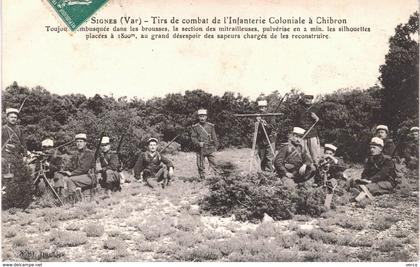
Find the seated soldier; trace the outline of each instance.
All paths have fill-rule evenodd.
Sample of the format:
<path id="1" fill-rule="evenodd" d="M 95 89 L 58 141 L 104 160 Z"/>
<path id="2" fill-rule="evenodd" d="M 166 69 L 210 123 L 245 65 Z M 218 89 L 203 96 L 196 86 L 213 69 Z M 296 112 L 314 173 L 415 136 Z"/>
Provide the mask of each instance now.
<path id="1" fill-rule="evenodd" d="M 375 136 L 378 137 L 383 140 L 384 143 L 383 152 L 384 155 L 393 156 L 395 148 L 395 145 L 392 139 L 390 138 L 388 138 L 389 131 L 387 126 L 385 125 L 378 125 L 376 128 L 375 132 Z"/>
<path id="2" fill-rule="evenodd" d="M 101 151 L 98 158 L 97 163 L 97 170 L 100 175 L 99 183 L 106 191 L 107 194 L 110 191 L 121 191 L 120 180 L 120 175 L 118 171 L 120 167 L 120 162 L 117 153 L 110 150 L 111 147 L 109 137 L 104 136 L 101 141 Z"/>
<path id="3" fill-rule="evenodd" d="M 401 155 L 404 160 L 407 167 L 411 169 L 418 169 L 419 160 L 419 127 L 412 127 L 410 130 L 410 134 L 409 139 L 404 145 L 404 147 Z"/>
<path id="4" fill-rule="evenodd" d="M 370 143 L 370 154 L 366 163 L 363 171 L 361 175 L 361 179 L 357 179 L 352 181 L 352 185 L 365 185 L 371 195 L 378 195 L 385 194 L 393 192 L 396 185 L 396 179 L 395 166 L 390 156 L 384 155 L 383 150 L 384 144 L 383 140 L 377 137 L 373 137 Z M 356 200 L 362 200 L 361 195 L 367 192 L 361 192 L 356 198 Z"/>
<path id="5" fill-rule="evenodd" d="M 70 195 L 75 195 L 76 191 L 80 192 L 83 190 L 88 189 L 95 185 L 93 183 L 92 175 L 90 172 L 95 166 L 95 157 L 94 152 L 86 147 L 86 134 L 80 133 L 75 136 L 77 150 L 71 158 L 70 162 L 70 166 L 68 166 L 66 171 L 61 171 L 56 175 L 55 179 L 58 180 L 58 184 L 62 183 L 68 190 Z M 81 198 L 81 196 L 76 196 Z"/>
<path id="6" fill-rule="evenodd" d="M 275 169 L 278 175 L 282 180 L 286 187 L 294 187 L 296 183 L 300 183 L 304 182 L 308 180 L 313 176 L 315 169 L 310 156 L 306 153 L 303 152 L 302 143 L 302 137 L 306 131 L 303 129 L 298 127 L 294 127 L 293 132 L 289 134 L 288 138 L 288 142 L 281 145 L 277 154 L 274 160 Z"/>
<path id="7" fill-rule="evenodd" d="M 134 169 L 135 178 L 138 180 L 142 180 L 147 186 L 153 187 L 148 180 L 150 178 L 156 178 L 158 182 L 163 188 L 168 185 L 170 181 L 173 176 L 174 167 L 171 161 L 164 156 L 160 154 L 157 150 L 158 139 L 154 138 L 150 138 L 147 143 L 148 143 L 147 152 L 141 153 L 136 162 Z"/>
<path id="8" fill-rule="evenodd" d="M 343 160 L 335 156 L 335 154 L 337 147 L 331 144 L 324 144 L 324 154 L 317 166 L 317 173 L 315 177 L 315 183 L 318 185 L 328 186 L 332 186 L 334 187 L 340 183 L 344 186 L 346 183 L 346 179 L 344 175 L 344 171 L 346 168 Z"/>

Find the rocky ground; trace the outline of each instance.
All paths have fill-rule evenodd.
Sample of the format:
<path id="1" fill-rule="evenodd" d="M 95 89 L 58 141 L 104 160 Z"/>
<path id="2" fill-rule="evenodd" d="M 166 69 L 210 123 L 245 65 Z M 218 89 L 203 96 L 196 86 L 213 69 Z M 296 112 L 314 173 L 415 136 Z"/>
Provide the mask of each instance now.
<path id="1" fill-rule="evenodd" d="M 293 219 L 275 222 L 269 218 L 258 224 L 238 222 L 234 217 L 216 217 L 202 212 L 198 204 L 200 200 L 207 191 L 204 183 L 196 181 L 195 156 L 191 153 L 180 153 L 171 157 L 176 167 L 177 179 L 166 189 L 150 189 L 126 176 L 132 182 L 123 184 L 123 190 L 108 197 L 100 193 L 96 195 L 94 201 L 85 200 L 76 204 L 63 207 L 41 207 L 47 204 L 40 202 L 26 210 L 12 209 L 2 212 L 2 257 L 4 261 L 224 261 L 418 261 L 419 240 L 418 235 L 418 179 L 410 180 L 411 192 L 399 191 L 395 194 L 376 197 L 374 201 L 364 207 L 359 207 L 349 204 L 324 213 L 320 218 L 297 215 Z M 241 170 L 248 170 L 249 149 L 219 151 L 219 157 L 238 163 Z M 354 166 L 346 172 L 350 176 L 360 175 L 361 166 Z"/>

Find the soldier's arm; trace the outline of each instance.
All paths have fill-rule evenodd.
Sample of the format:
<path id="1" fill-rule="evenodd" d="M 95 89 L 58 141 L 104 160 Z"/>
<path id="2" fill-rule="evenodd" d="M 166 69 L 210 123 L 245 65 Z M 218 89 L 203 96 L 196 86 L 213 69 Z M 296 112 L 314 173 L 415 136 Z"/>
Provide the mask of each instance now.
<path id="1" fill-rule="evenodd" d="M 140 179 L 141 177 L 141 173 L 143 172 L 144 168 L 144 158 L 143 153 L 139 153 L 141 154 L 139 155 L 133 169 L 134 171 L 134 175 L 136 179 Z"/>
<path id="2" fill-rule="evenodd" d="M 279 151 L 276 156 L 274 160 L 274 165 L 277 172 L 279 176 L 283 176 L 285 175 L 287 171 L 285 167 L 285 160 L 287 156 L 287 145 L 282 145 L 284 146 L 281 146 Z"/>
<path id="3" fill-rule="evenodd" d="M 392 182 L 393 176 L 392 178 L 392 173 L 394 170 L 394 165 L 391 159 L 387 160 L 386 159 L 384 163 L 378 172 L 369 179 L 373 182 L 388 181 L 392 183 L 393 181 Z"/>
<path id="4" fill-rule="evenodd" d="M 193 144 L 194 147 L 199 147 L 199 138 L 198 133 L 195 128 L 196 127 L 192 127 L 191 130 L 191 140 Z"/>
<path id="5" fill-rule="evenodd" d="M 219 144 L 217 136 L 215 129 L 215 128 L 213 125 L 211 133 L 212 139 L 216 148 L 216 150 L 219 146 Z"/>
<path id="6" fill-rule="evenodd" d="M 27 155 L 26 137 L 22 130 L 20 132 L 20 141 L 22 148 L 23 155 L 26 157 Z"/>
<path id="7" fill-rule="evenodd" d="M 85 152 L 85 153 L 82 160 L 80 161 L 80 165 L 75 169 L 72 171 L 71 172 L 71 176 L 74 176 L 83 174 L 87 174 L 91 168 L 93 168 L 95 165 L 95 156 L 93 152 Z"/>
<path id="8" fill-rule="evenodd" d="M 120 162 L 117 154 L 113 153 L 112 155 L 111 153 L 108 169 L 115 171 L 117 171 L 120 167 Z"/>
<path id="9" fill-rule="evenodd" d="M 172 167 L 173 169 L 174 167 L 174 166 L 172 162 L 165 156 L 161 155 L 161 161 L 166 165 L 168 169 Z"/>

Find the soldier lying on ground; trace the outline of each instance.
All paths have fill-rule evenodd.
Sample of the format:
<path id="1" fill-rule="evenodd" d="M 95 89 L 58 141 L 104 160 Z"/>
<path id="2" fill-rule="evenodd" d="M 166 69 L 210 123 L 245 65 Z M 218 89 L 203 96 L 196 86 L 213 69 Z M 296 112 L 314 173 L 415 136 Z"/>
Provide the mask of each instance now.
<path id="1" fill-rule="evenodd" d="M 168 185 L 173 177 L 174 173 L 174 167 L 171 161 L 164 156 L 160 154 L 157 150 L 158 139 L 154 138 L 150 138 L 147 143 L 148 143 L 148 150 L 145 152 L 140 154 L 138 158 L 134 167 L 134 175 L 137 180 L 141 180 L 148 186 L 153 187 L 148 180 L 152 178 L 158 179 L 157 181 L 163 188 Z"/>
<path id="2" fill-rule="evenodd" d="M 392 193 L 396 185 L 396 179 L 395 166 L 393 161 L 390 156 L 384 155 L 383 150 L 384 144 L 383 140 L 377 137 L 373 137 L 370 143 L 370 154 L 366 163 L 363 171 L 361 175 L 361 179 L 356 179 L 351 181 L 350 185 L 354 187 L 358 190 L 363 189 L 364 184 L 369 192 L 363 190 L 354 200 L 359 201 L 368 195 L 369 193 L 373 195 L 379 195 L 383 194 Z"/>
<path id="3" fill-rule="evenodd" d="M 120 175 L 118 171 L 120 167 L 120 162 L 118 156 L 116 152 L 110 150 L 111 146 L 109 137 L 103 136 L 101 143 L 101 151 L 97 160 L 96 169 L 100 177 L 98 179 L 100 185 L 105 189 L 107 194 L 109 194 L 109 191 L 121 191 L 120 180 Z"/>
<path id="4" fill-rule="evenodd" d="M 293 132 L 289 134 L 288 138 L 288 142 L 280 145 L 279 151 L 276 156 L 274 161 L 274 165 L 277 173 L 283 182 L 285 186 L 291 188 L 295 187 L 296 183 L 301 183 L 306 181 L 310 179 L 314 175 L 315 171 L 315 167 L 312 162 L 311 158 L 308 154 L 303 152 L 302 145 L 302 137 L 306 131 L 303 129 L 298 127 L 294 127 Z"/>

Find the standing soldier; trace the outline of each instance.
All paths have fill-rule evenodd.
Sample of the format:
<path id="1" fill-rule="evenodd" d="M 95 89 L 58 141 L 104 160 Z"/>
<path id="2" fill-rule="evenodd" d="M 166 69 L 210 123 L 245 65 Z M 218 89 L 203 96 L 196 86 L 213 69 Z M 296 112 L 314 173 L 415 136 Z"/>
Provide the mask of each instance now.
<path id="1" fill-rule="evenodd" d="M 93 186 L 93 178 L 91 172 L 89 171 L 95 167 L 95 157 L 94 152 L 86 147 L 86 134 L 80 133 L 75 136 L 77 150 L 73 155 L 70 161 L 70 165 L 66 171 L 62 171 L 58 174 L 65 174 L 58 178 L 60 179 L 61 177 L 68 190 L 71 195 L 75 195 L 76 191 L 80 192 Z M 77 196 L 81 198 L 81 195 Z"/>
<path id="2" fill-rule="evenodd" d="M 392 139 L 388 138 L 389 131 L 387 126 L 385 125 L 378 125 L 375 130 L 375 136 L 378 137 L 383 140 L 384 144 L 383 151 L 381 152 L 385 155 L 392 156 L 394 152 L 395 148 L 395 145 Z"/>
<path id="3" fill-rule="evenodd" d="M 257 117 L 259 124 L 257 135 L 256 143 L 257 147 L 258 155 L 261 161 L 261 170 L 266 171 L 273 172 L 273 160 L 274 156 L 272 150 L 273 137 L 271 136 L 272 130 L 272 126 L 263 119 L 261 117 Z M 260 109 L 261 113 L 267 113 L 267 100 L 262 100 L 257 102 Z"/>
<path id="4" fill-rule="evenodd" d="M 198 114 L 199 122 L 192 126 L 191 138 L 193 145 L 196 149 L 197 161 L 197 165 L 200 179 L 205 179 L 205 157 L 207 157 L 209 164 L 211 168 L 216 169 L 217 167 L 215 156 L 212 154 L 217 150 L 218 144 L 218 140 L 216 135 L 215 128 L 214 124 L 207 122 L 207 109 L 199 109 Z"/>
<path id="5" fill-rule="evenodd" d="M 120 180 L 120 175 L 118 171 L 120 167 L 120 162 L 117 153 L 111 150 L 110 140 L 109 137 L 103 136 L 101 143 L 101 151 L 97 160 L 97 171 L 100 175 L 99 182 L 102 187 L 105 188 L 107 195 L 111 191 L 121 191 Z"/>
<path id="6" fill-rule="evenodd" d="M 146 152 L 140 154 L 135 164 L 134 169 L 135 178 L 138 180 L 142 180 L 147 186 L 153 187 L 148 180 L 151 178 L 156 178 L 157 182 L 162 185 L 162 189 L 163 188 L 168 185 L 173 177 L 174 173 L 174 167 L 172 163 L 169 159 L 162 155 L 157 151 L 158 139 L 154 138 L 150 138 L 148 141 L 148 146 Z"/>
<path id="7" fill-rule="evenodd" d="M 312 108 L 312 103 L 314 96 L 312 95 L 304 95 L 303 99 L 301 99 L 301 107 L 297 114 L 298 118 L 297 119 L 299 127 L 306 129 L 309 131 L 306 135 L 303 141 L 303 149 L 308 152 L 312 159 L 312 162 L 319 162 L 321 155 L 320 141 L 319 139 L 317 126 L 315 124 L 319 121 L 319 117 L 315 113 L 309 110 Z M 311 129 L 312 125 L 314 127 Z"/>
<path id="8" fill-rule="evenodd" d="M 312 160 L 308 154 L 303 150 L 301 142 L 302 142 L 302 137 L 305 132 L 305 130 L 299 127 L 294 127 L 293 132 L 289 134 L 288 138 L 288 142 L 281 145 L 277 154 L 274 160 L 274 165 L 277 173 L 287 187 L 294 187 L 296 183 L 300 183 L 304 182 L 308 180 L 313 176 L 315 169 Z"/>
<path id="9" fill-rule="evenodd" d="M 11 168 L 13 165 L 15 160 L 24 159 L 26 158 L 27 150 L 25 140 L 22 129 L 17 125 L 19 110 L 14 108 L 6 108 L 6 117 L 7 123 L 2 128 L 2 169 L 13 176 Z M 6 178 L 5 176 L 2 177 Z"/>
<path id="10" fill-rule="evenodd" d="M 404 160 L 407 167 L 411 169 L 418 169 L 419 157 L 419 127 L 411 127 L 410 132 L 409 141 L 406 143 L 402 152 L 402 156 Z"/>
<path id="11" fill-rule="evenodd" d="M 354 200 L 359 201 L 370 194 L 375 195 L 386 194 L 392 192 L 396 185 L 396 177 L 395 166 L 390 156 L 384 155 L 383 150 L 384 146 L 384 142 L 381 138 L 373 137 L 370 143 L 370 154 L 366 163 L 363 171 L 361 175 L 361 179 L 357 179 L 350 182 L 354 185 L 362 184 L 361 188 L 363 189 L 364 184 L 368 191 L 363 190 Z"/>

